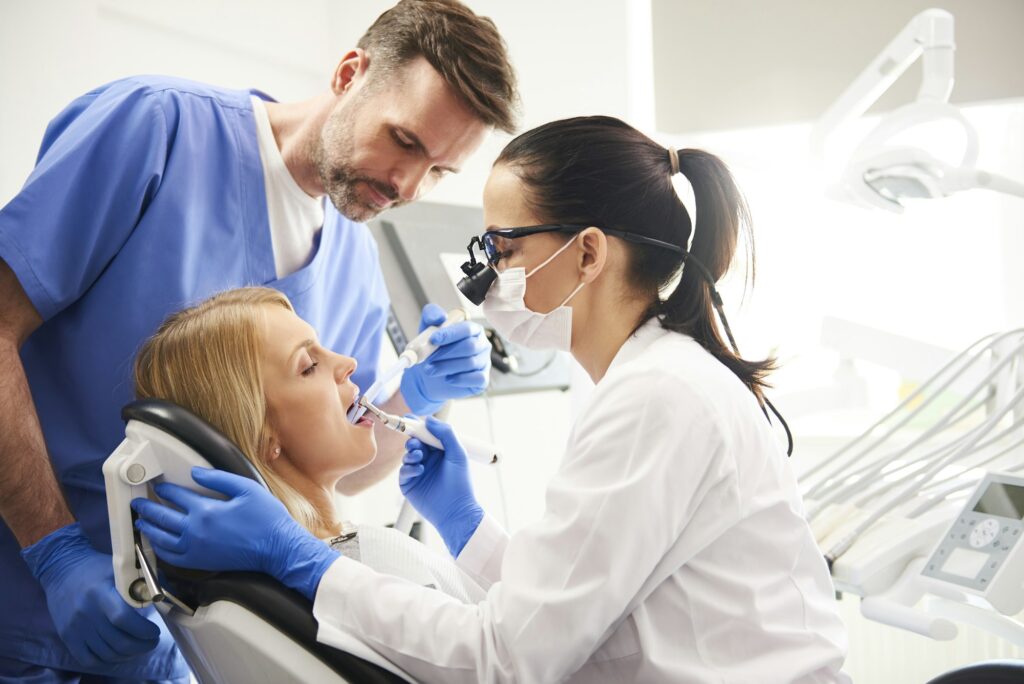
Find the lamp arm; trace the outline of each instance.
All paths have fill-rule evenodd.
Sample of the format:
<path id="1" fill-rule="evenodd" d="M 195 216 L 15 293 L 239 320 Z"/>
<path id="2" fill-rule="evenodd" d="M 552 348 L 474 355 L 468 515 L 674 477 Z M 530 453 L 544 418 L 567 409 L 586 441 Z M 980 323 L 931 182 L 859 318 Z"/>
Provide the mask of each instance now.
<path id="1" fill-rule="evenodd" d="M 929 9 L 915 16 L 860 74 L 855 80 L 833 103 L 818 121 L 811 135 L 811 150 L 819 158 L 823 157 L 827 138 L 840 126 L 863 115 L 919 57 L 923 56 L 923 77 L 917 100 L 947 102 L 953 86 L 954 19 L 951 13 L 938 9 Z"/>

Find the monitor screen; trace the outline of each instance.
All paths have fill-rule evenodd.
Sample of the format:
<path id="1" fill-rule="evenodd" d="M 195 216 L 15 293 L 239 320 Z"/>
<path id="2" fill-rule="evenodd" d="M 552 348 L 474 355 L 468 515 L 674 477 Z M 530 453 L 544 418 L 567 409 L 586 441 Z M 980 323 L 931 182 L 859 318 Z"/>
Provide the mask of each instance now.
<path id="1" fill-rule="evenodd" d="M 1017 519 L 1024 519 L 1024 487 L 1009 484 L 994 482 L 989 485 L 975 506 L 973 510 L 979 513 Z"/>

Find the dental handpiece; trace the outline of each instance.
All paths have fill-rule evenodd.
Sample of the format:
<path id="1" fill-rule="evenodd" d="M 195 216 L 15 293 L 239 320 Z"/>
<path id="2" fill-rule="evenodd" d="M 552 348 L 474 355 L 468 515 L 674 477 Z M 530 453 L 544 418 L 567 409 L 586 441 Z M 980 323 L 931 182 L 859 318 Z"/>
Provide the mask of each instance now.
<path id="1" fill-rule="evenodd" d="M 444 321 L 438 326 L 430 326 L 418 334 L 412 341 L 408 342 L 399 359 L 404 361 L 406 367 L 410 367 L 424 361 L 437 349 L 437 345 L 430 342 L 431 337 L 436 330 L 467 320 L 467 312 L 461 308 L 456 308 L 448 312 Z"/>
<path id="2" fill-rule="evenodd" d="M 428 445 L 443 450 L 444 448 L 440 440 L 429 431 L 424 422 L 413 418 L 401 417 L 382 411 L 362 397 L 358 403 L 382 424 L 388 428 L 415 438 Z M 501 458 L 500 452 L 491 444 L 469 438 L 459 437 L 459 441 L 465 449 L 469 459 L 482 464 L 497 464 Z"/>
<path id="3" fill-rule="evenodd" d="M 437 349 L 437 345 L 431 344 L 430 339 L 436 330 L 468 319 L 465 309 L 457 308 L 448 312 L 445 321 L 438 326 L 430 326 L 418 334 L 412 341 L 408 342 L 395 364 L 384 373 L 378 379 L 363 395 L 370 402 L 375 401 L 379 393 L 387 383 L 404 370 L 425 360 Z M 366 407 L 361 404 L 357 404 L 350 409 L 348 417 L 350 422 L 354 424 L 361 418 L 366 411 Z"/>

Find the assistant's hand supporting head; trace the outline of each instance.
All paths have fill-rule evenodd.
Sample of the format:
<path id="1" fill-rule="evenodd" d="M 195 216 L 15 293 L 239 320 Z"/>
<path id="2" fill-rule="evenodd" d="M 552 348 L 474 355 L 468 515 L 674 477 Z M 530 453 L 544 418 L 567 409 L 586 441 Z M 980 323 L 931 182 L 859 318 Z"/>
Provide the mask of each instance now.
<path id="1" fill-rule="evenodd" d="M 323 573 L 340 555 L 297 523 L 282 503 L 256 481 L 236 475 L 210 469 L 192 468 L 193 480 L 203 487 L 228 496 L 227 500 L 216 499 L 170 483 L 155 485 L 155 492 L 174 507 L 139 498 L 132 501 L 132 507 L 140 517 L 135 526 L 146 535 L 159 558 L 177 566 L 212 571 L 252 571 L 267 574 L 312 600 Z"/>

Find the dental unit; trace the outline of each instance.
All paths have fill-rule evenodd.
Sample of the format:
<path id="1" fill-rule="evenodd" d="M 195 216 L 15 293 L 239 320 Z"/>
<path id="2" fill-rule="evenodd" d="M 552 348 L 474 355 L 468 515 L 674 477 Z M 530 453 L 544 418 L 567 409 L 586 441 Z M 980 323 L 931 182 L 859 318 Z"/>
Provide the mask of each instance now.
<path id="1" fill-rule="evenodd" d="M 1024 626 L 1017 616 L 1024 607 L 1024 543 L 1024 463 L 1021 459 L 1024 436 L 1024 328 L 987 335 L 953 358 L 894 409 L 842 448 L 800 475 L 809 520 L 839 592 L 861 597 L 860 608 L 866 618 L 941 641 L 956 638 L 959 624 L 971 625 L 1018 646 L 1024 644 Z"/>
<path id="2" fill-rule="evenodd" d="M 356 405 L 363 410 L 367 411 L 383 425 L 388 428 L 415 438 L 428 445 L 438 449 L 444 449 L 442 444 L 427 428 L 424 422 L 413 418 L 396 416 L 382 411 L 375 406 L 364 396 L 359 399 Z M 484 464 L 497 464 L 500 459 L 500 452 L 492 445 L 469 438 L 460 436 L 459 440 L 465 449 L 469 459 Z"/>
<path id="3" fill-rule="evenodd" d="M 384 372 L 361 396 L 367 400 L 367 405 L 357 402 L 350 410 L 348 416 L 350 422 L 355 423 L 366 413 L 368 403 L 375 401 L 384 387 L 407 369 L 427 359 L 438 347 L 429 341 L 434 332 L 441 328 L 467 320 L 466 311 L 460 308 L 449 311 L 445 320 L 440 326 L 430 326 L 425 329 L 409 342 L 395 363 Z"/>

